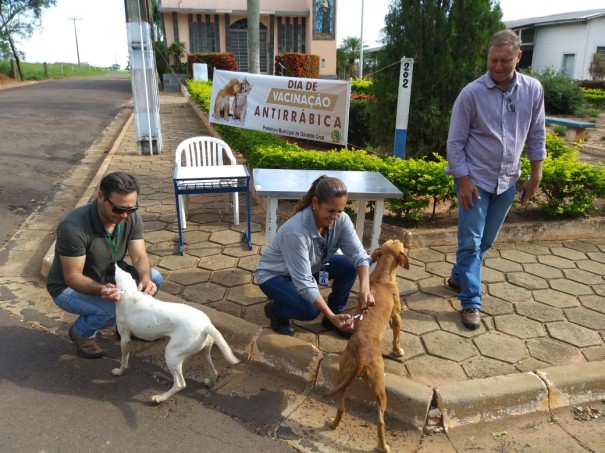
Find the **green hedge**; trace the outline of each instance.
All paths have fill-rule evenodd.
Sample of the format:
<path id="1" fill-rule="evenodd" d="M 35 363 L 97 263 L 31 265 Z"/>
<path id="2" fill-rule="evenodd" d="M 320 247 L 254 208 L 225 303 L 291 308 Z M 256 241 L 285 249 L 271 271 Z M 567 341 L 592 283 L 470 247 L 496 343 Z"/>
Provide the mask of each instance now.
<path id="1" fill-rule="evenodd" d="M 418 159 L 401 159 L 394 157 L 381 158 L 364 150 L 336 149 L 328 151 L 304 150 L 296 144 L 288 142 L 268 133 L 221 125 L 217 125 L 218 132 L 231 146 L 245 156 L 250 168 L 308 169 L 378 171 L 403 192 L 402 198 L 386 200 L 386 207 L 396 215 L 411 220 L 418 220 L 431 204 L 434 216 L 437 204 L 445 202 L 453 209 L 456 205 L 456 196 L 452 177 L 445 173 L 446 160 L 436 154 L 433 161 Z M 568 147 L 563 140 L 549 133 L 546 142 L 548 156 L 544 163 L 541 188 L 543 196 L 538 198 L 535 204 L 552 217 L 572 217 L 587 216 L 598 212 L 595 201 L 605 198 L 605 167 L 596 166 L 579 161 L 577 149 Z M 192 97 L 202 108 L 208 111 L 210 92 L 207 83 L 189 81 L 187 85 Z M 529 173 L 530 163 L 524 155 L 522 163 L 522 178 Z"/>

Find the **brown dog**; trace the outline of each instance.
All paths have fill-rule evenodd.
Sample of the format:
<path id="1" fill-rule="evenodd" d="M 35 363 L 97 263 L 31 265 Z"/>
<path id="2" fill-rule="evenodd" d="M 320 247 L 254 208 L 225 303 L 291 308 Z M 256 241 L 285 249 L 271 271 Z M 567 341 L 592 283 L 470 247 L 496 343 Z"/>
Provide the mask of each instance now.
<path id="1" fill-rule="evenodd" d="M 340 358 L 338 383 L 332 391 L 325 393 L 324 398 L 338 394 L 338 407 L 336 417 L 329 426 L 336 430 L 344 413 L 344 398 L 348 387 L 357 376 L 362 377 L 376 397 L 378 404 L 378 443 L 376 451 L 389 453 L 390 449 L 386 443 L 385 436 L 384 414 L 387 404 L 384 377 L 384 362 L 382 356 L 382 337 L 389 323 L 393 331 L 392 353 L 400 358 L 405 353 L 399 345 L 401 318 L 400 295 L 396 280 L 398 265 L 409 270 L 409 263 L 403 244 L 397 240 L 389 240 L 373 252 L 372 258 L 377 264 L 370 277 L 370 289 L 376 301 L 375 305 L 364 312 L 362 319 L 357 320 L 354 332 Z"/>
<path id="2" fill-rule="evenodd" d="M 226 119 L 229 117 L 229 106 L 230 98 L 234 96 L 241 91 L 241 84 L 236 78 L 232 78 L 222 89 L 220 89 L 217 93 L 214 106 L 214 116 L 218 118 L 222 117 Z"/>

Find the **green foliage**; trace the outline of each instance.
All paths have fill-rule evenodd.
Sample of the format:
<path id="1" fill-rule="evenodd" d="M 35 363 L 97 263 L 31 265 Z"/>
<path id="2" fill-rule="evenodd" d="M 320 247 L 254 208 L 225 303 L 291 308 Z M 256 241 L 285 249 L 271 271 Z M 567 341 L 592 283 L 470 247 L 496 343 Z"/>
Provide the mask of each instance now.
<path id="1" fill-rule="evenodd" d="M 369 95 L 373 95 L 373 81 L 364 79 L 354 78 L 351 82 L 351 94 Z"/>
<path id="2" fill-rule="evenodd" d="M 605 111 L 605 89 L 599 89 L 593 88 L 595 89 L 583 89 L 586 102 L 588 103 L 596 109 L 603 111 Z"/>
<path id="3" fill-rule="evenodd" d="M 544 89 L 544 95 L 545 109 L 548 114 L 573 114 L 578 108 L 582 107 L 584 100 L 584 94 L 582 88 L 571 78 L 559 72 L 554 71 L 551 67 L 540 73 L 529 70 L 524 72 L 540 81 Z"/>
<path id="4" fill-rule="evenodd" d="M 366 146 L 369 141 L 370 109 L 370 105 L 371 101 L 360 99 L 352 99 L 350 101 L 348 139 L 348 144 L 360 148 Z"/>
<path id="5" fill-rule="evenodd" d="M 592 54 L 589 72 L 593 81 L 602 80 L 605 76 L 605 56 L 597 52 Z"/>
<path id="6" fill-rule="evenodd" d="M 567 130 L 566 126 L 559 125 L 555 125 L 554 128 L 554 132 L 556 135 L 561 137 L 566 135 L 566 130 Z"/>
<path id="7" fill-rule="evenodd" d="M 544 161 L 543 170 L 543 178 L 540 187 L 545 196 L 545 202 L 537 202 L 546 213 L 554 217 L 559 216 L 575 217 L 582 216 L 586 217 L 595 212 L 595 200 L 605 197 L 605 167 L 593 165 L 579 161 L 577 155 L 568 154 L 555 158 L 549 157 Z"/>
<path id="8" fill-rule="evenodd" d="M 505 26 L 501 23 L 502 11 L 497 3 L 484 0 L 421 2 L 414 0 L 403 0 L 390 3 L 389 12 L 385 18 L 384 39 L 385 46 L 378 56 L 378 67 L 386 68 L 374 74 L 374 91 L 377 101 L 373 106 L 371 130 L 372 142 L 393 149 L 394 134 L 385 131 L 394 131 L 400 66 L 388 66 L 406 56 L 414 58 L 414 65 L 411 96 L 411 106 L 408 127 L 407 149 L 409 157 L 425 157 L 437 152 L 444 156 L 451 108 L 461 88 L 484 72 L 486 67 L 487 44 L 491 35 Z"/>
<path id="9" fill-rule="evenodd" d="M 404 193 L 401 198 L 386 200 L 386 206 L 392 213 L 409 220 L 418 220 L 432 203 L 434 217 L 436 205 L 449 202 L 451 210 L 457 203 L 453 180 L 445 171 L 447 161 L 434 152 L 431 159 L 400 159 L 390 156 L 383 159 L 364 150 L 347 149 L 324 151 L 313 150 L 309 151 L 269 133 L 221 125 L 216 125 L 218 131 L 228 143 L 246 157 L 248 166 L 254 168 L 310 169 L 374 171 L 380 172 Z M 596 211 L 595 200 L 605 198 L 605 167 L 599 167 L 580 162 L 578 149 L 567 146 L 565 142 L 554 134 L 547 133 L 546 144 L 548 156 L 544 164 L 541 188 L 544 197 L 537 197 L 535 203 L 552 217 L 569 217 L 588 216 Z M 187 85 L 192 97 L 206 112 L 210 108 L 211 83 L 187 80 Z M 530 163 L 524 155 L 521 165 L 522 169 L 521 179 L 530 174 Z"/>
<path id="10" fill-rule="evenodd" d="M 20 63 L 23 74 L 24 80 L 64 79 L 68 78 L 89 77 L 103 75 L 112 72 L 109 68 L 103 67 L 96 67 L 85 64 L 80 65 L 69 63 L 54 63 L 50 64 L 44 63 L 29 63 L 24 62 Z M 0 73 L 12 78 L 15 78 L 12 72 L 14 67 L 10 61 L 0 61 Z"/>
<path id="11" fill-rule="evenodd" d="M 319 78 L 319 56 L 299 53 L 286 53 L 282 55 L 278 55 L 275 57 L 276 65 L 276 72 L 279 73 L 278 69 L 282 64 L 284 68 L 283 75 L 289 77 L 314 78 Z"/>
<path id="12" fill-rule="evenodd" d="M 343 74 L 343 78 L 352 78 L 359 74 L 358 64 L 362 43 L 360 38 L 352 36 L 345 37 L 338 48 L 341 53 L 341 62 L 343 65 L 339 72 Z"/>

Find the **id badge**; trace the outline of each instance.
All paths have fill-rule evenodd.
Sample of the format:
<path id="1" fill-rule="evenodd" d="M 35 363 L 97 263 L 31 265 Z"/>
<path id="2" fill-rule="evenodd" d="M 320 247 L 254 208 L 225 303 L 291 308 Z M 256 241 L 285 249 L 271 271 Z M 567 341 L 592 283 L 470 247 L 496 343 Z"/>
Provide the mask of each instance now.
<path id="1" fill-rule="evenodd" d="M 328 286 L 329 276 L 328 272 L 321 270 L 319 273 L 319 285 L 322 286 L 326 287 Z"/>

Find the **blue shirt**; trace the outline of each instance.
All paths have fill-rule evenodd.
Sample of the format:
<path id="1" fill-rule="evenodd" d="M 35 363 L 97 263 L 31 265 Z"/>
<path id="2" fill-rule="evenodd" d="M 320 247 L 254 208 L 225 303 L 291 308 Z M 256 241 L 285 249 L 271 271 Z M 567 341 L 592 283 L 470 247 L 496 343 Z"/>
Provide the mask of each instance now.
<path id="1" fill-rule="evenodd" d="M 520 161 L 525 143 L 527 155 L 530 161 L 540 161 L 546 158 L 545 139 L 544 100 L 543 89 L 538 80 L 516 72 L 515 77 L 508 91 L 504 92 L 487 73 L 465 86 L 454 103 L 451 119 L 447 145 L 448 173 L 455 178 L 469 176 L 474 184 L 483 191 L 499 194 L 504 192 L 516 183 L 520 175 Z M 514 112 L 510 105 L 510 101 L 514 106 Z"/>
<path id="2" fill-rule="evenodd" d="M 313 275 L 320 271 L 324 263 L 329 261 L 339 248 L 349 258 L 356 268 L 362 266 L 370 266 L 372 261 L 360 241 L 350 218 L 344 211 L 328 229 L 325 239 L 319 233 L 312 211 L 312 207 L 308 206 L 289 219 L 278 229 L 277 233 L 261 256 L 256 272 L 257 282 L 261 284 L 276 276 L 290 276 L 300 296 L 312 304 L 319 296 L 318 284 Z"/>

